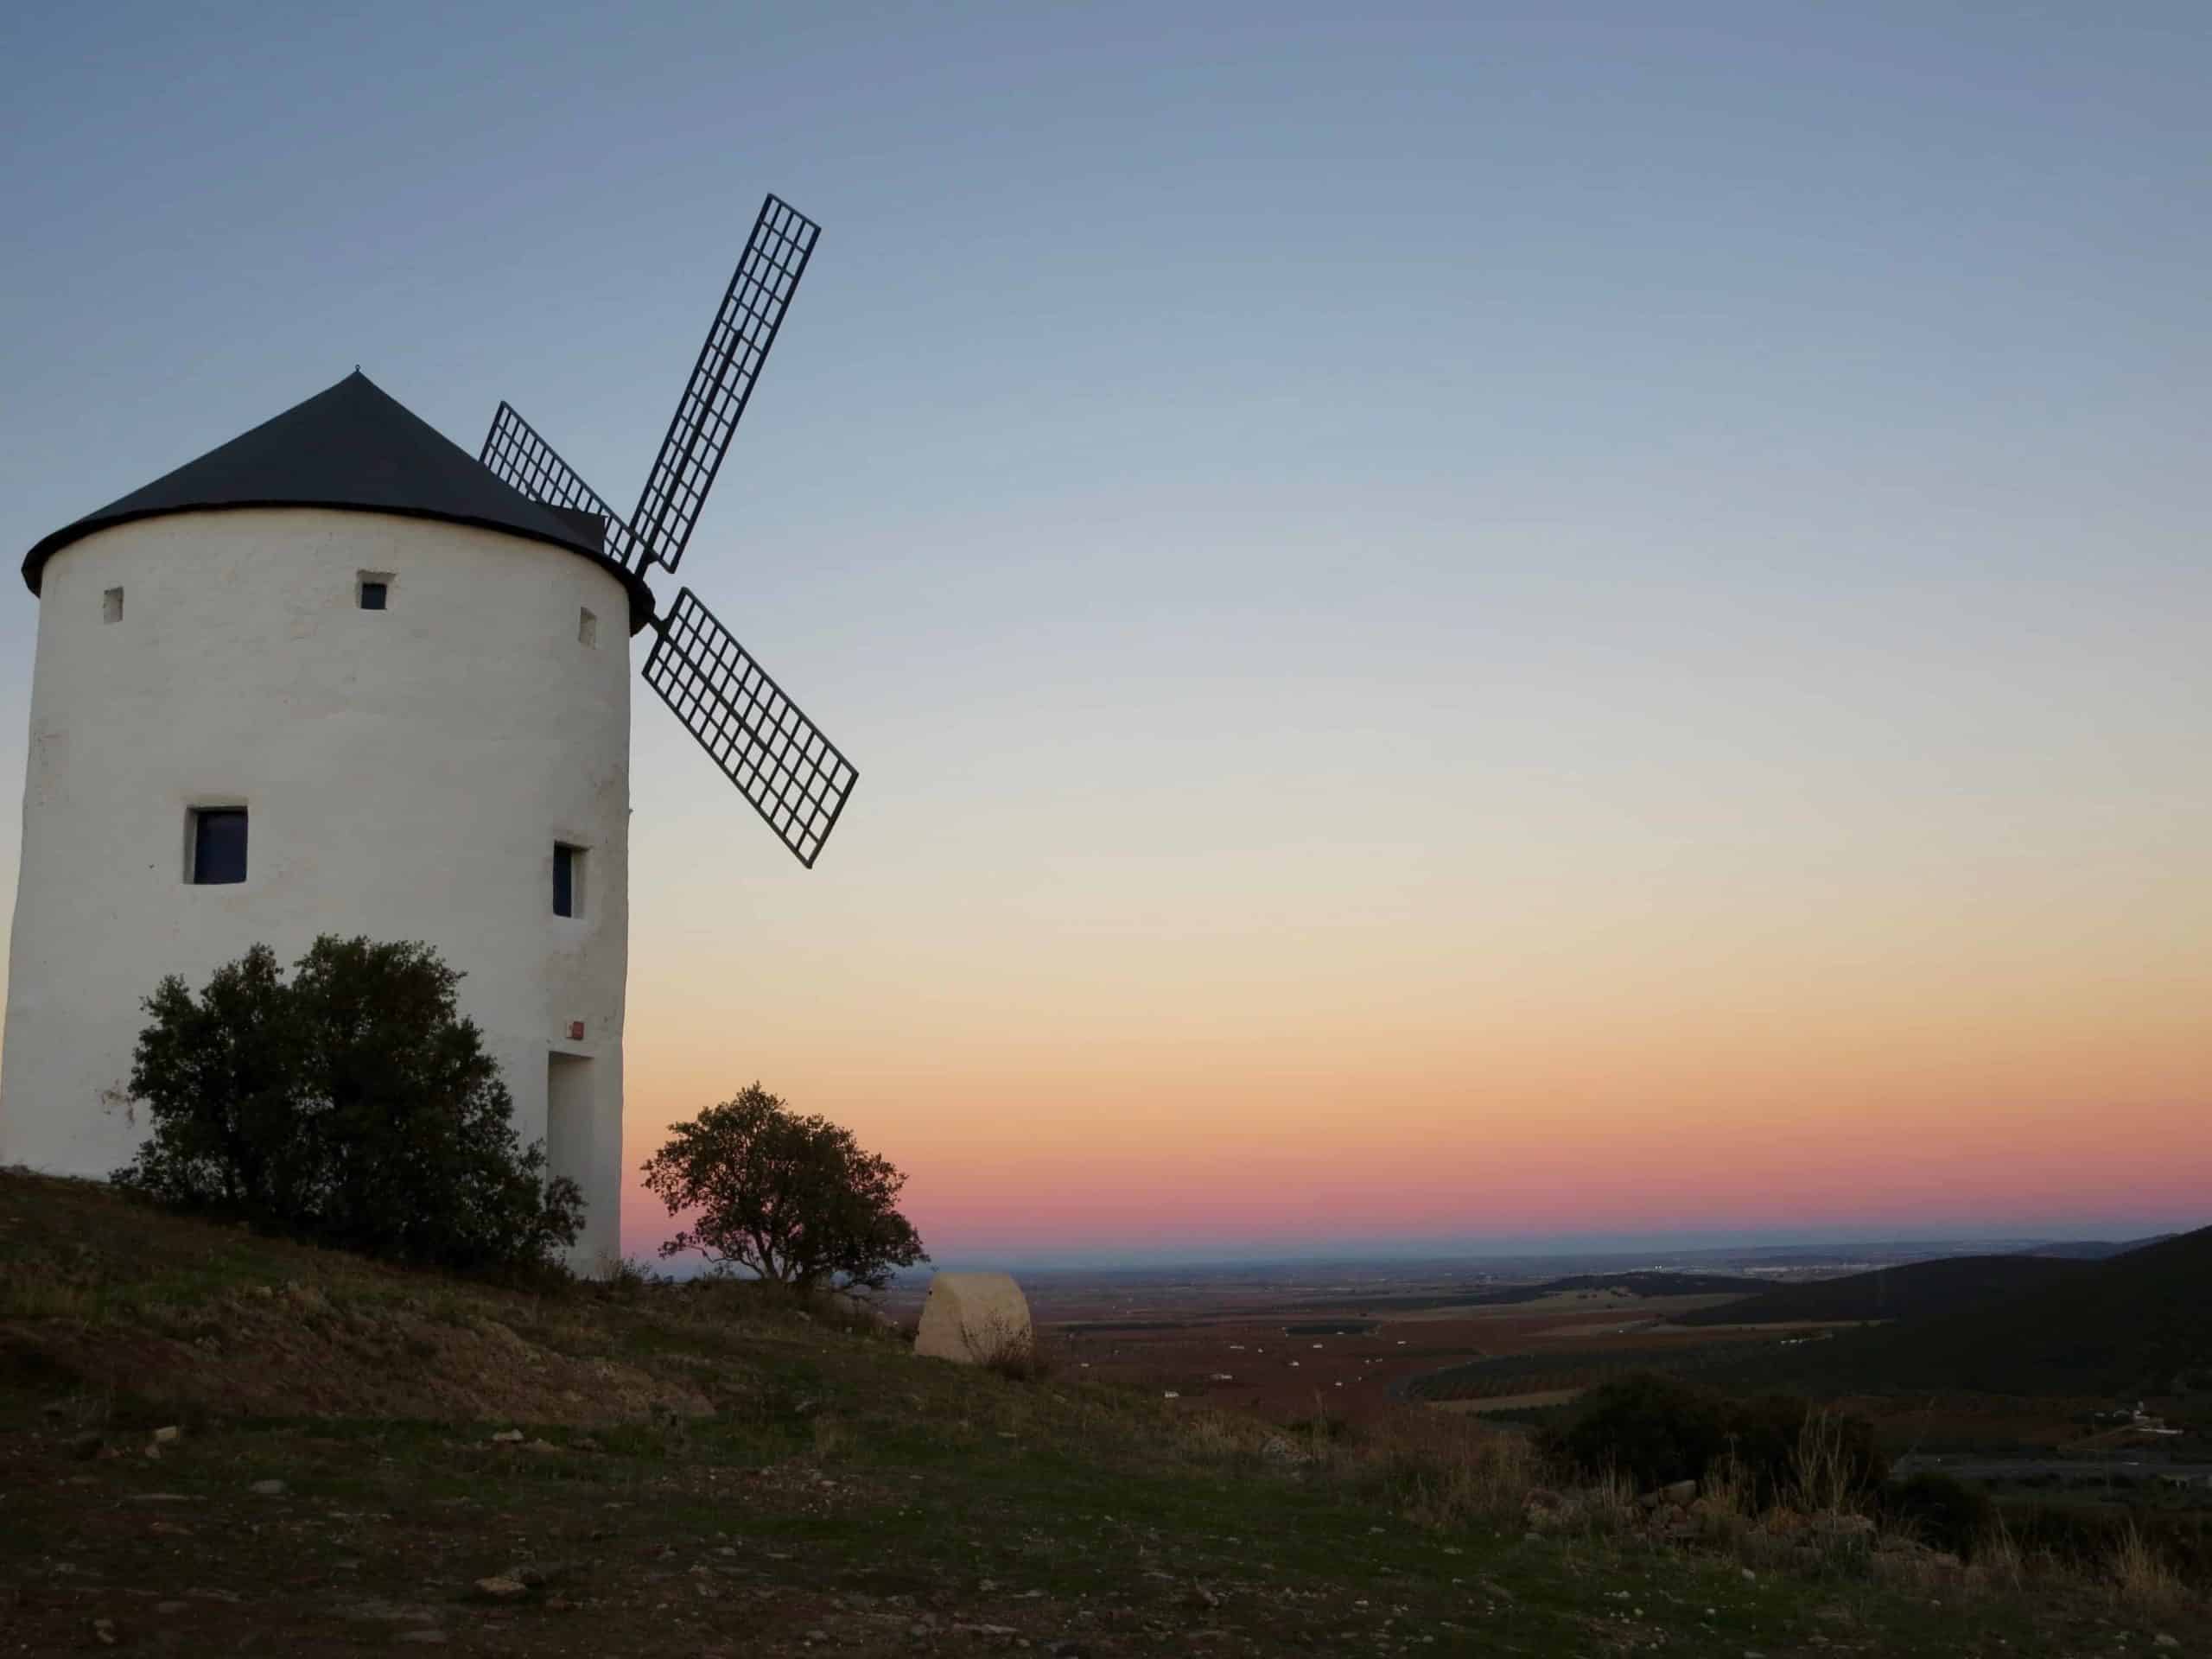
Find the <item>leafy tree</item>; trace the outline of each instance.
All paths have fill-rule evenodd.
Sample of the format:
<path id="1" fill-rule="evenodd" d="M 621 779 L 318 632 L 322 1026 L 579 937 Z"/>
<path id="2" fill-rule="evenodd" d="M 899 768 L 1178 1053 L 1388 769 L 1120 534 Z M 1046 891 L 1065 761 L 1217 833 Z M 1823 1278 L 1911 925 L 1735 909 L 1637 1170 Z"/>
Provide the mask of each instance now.
<path id="1" fill-rule="evenodd" d="M 584 1201 L 573 1180 L 547 1177 L 542 1142 L 523 1148 L 512 1124 L 512 1099 L 474 1021 L 460 1015 L 455 988 L 461 976 L 426 945 L 322 937 L 298 961 L 289 984 L 264 944 L 216 970 L 196 999 L 179 976 L 166 977 L 143 1005 L 152 1019 L 138 1039 L 130 1086 L 153 1121 L 151 1136 L 115 1179 L 170 1207 L 233 1217 L 257 1228 L 400 1261 L 454 1268 L 546 1265 L 578 1235 Z"/>
<path id="2" fill-rule="evenodd" d="M 861 1149 L 850 1132 L 818 1116 L 799 1116 L 755 1082 L 729 1101 L 706 1109 L 696 1119 L 674 1126 L 670 1141 L 642 1166 L 645 1186 L 665 1203 L 672 1216 L 696 1211 L 690 1224 L 660 1247 L 664 1257 L 696 1249 L 718 1266 L 734 1266 L 801 1291 L 823 1287 L 883 1288 L 893 1269 L 930 1260 L 915 1230 L 894 1206 L 906 1178 L 885 1159 Z"/>

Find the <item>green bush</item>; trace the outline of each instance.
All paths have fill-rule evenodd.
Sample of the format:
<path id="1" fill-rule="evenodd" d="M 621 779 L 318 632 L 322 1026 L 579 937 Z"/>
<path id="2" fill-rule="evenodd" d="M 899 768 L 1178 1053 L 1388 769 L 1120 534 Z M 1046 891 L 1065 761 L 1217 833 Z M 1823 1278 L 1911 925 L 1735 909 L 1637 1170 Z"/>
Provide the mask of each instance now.
<path id="1" fill-rule="evenodd" d="M 1701 1479 L 1730 1458 L 1759 1506 L 1789 1502 L 1810 1474 L 1800 1465 L 1819 1408 L 1802 1398 L 1779 1394 L 1736 1400 L 1664 1373 L 1644 1371 L 1605 1383 L 1584 1395 L 1573 1419 L 1550 1439 L 1554 1453 L 1585 1476 L 1615 1471 L 1645 1490 L 1684 1479 Z M 1854 1496 L 1878 1486 L 1885 1471 L 1869 1424 L 1857 1419 L 1834 1416 L 1822 1421 L 1828 1453 L 1838 1462 L 1836 1485 Z"/>
<path id="2" fill-rule="evenodd" d="M 1701 1476 L 1727 1447 L 1720 1397 L 1665 1373 L 1642 1372 L 1608 1382 L 1587 1392 L 1573 1420 L 1556 1436 L 1555 1450 L 1572 1466 L 1587 1476 L 1615 1471 L 1643 1490 Z"/>
<path id="3" fill-rule="evenodd" d="M 1998 1513 L 1996 1503 L 1985 1489 L 1938 1471 L 1916 1473 L 1885 1490 L 1883 1509 L 1891 1523 L 1910 1530 L 1923 1543 L 1967 1557 L 1975 1554 L 1995 1527 Z"/>
<path id="4" fill-rule="evenodd" d="M 546 1176 L 543 1143 L 522 1147 L 512 1124 L 512 1100 L 475 1024 L 458 1013 L 458 975 L 426 945 L 323 937 L 298 961 L 289 984 L 264 944 L 216 970 L 196 999 L 180 977 L 166 977 L 143 1006 L 152 1017 L 137 1043 L 131 1094 L 148 1109 L 153 1133 L 116 1182 L 173 1209 L 235 1218 L 263 1230 L 394 1260 L 452 1268 L 545 1269 L 577 1236 L 584 1202 L 574 1181 Z"/>

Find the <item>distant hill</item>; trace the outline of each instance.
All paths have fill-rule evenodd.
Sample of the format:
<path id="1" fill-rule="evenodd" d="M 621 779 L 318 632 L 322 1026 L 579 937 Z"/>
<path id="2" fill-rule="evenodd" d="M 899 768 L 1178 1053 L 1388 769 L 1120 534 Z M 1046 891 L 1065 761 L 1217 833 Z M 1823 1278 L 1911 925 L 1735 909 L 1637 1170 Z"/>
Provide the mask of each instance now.
<path id="1" fill-rule="evenodd" d="M 1947 1320 L 1923 1321 L 1876 1333 L 1869 1357 L 1887 1375 L 1907 1385 L 1947 1384 L 1996 1393 L 2170 1393 L 2185 1380 L 2212 1389 L 2212 1227 L 2135 1249 L 2098 1263 L 2046 1265 L 2079 1268 L 2050 1287 Z"/>
<path id="2" fill-rule="evenodd" d="M 1741 1301 L 1677 1316 L 1677 1322 L 1687 1325 L 1771 1324 L 1821 1321 L 1894 1320 L 1954 1316 L 1988 1306 L 1992 1301 L 2054 1286 L 2090 1269 L 2087 1262 L 2036 1255 L 2012 1255 L 1961 1256 L 1886 1268 L 1845 1277 L 1781 1286 Z"/>
<path id="3" fill-rule="evenodd" d="M 1713 1377 L 1736 1387 L 1794 1387 L 1829 1393 L 1858 1389 L 1940 1389 L 2001 1394 L 2123 1397 L 2212 1389 L 2212 1229 L 2209 1227 L 2093 1262 L 2030 1257 L 1966 1258 L 1889 1271 L 1892 1293 L 1901 1275 L 1951 1268 L 1955 1291 L 1980 1283 L 1983 1294 L 1943 1296 L 1893 1324 L 1769 1353 Z M 1748 1302 L 1717 1311 L 1722 1319 L 1743 1320 L 1756 1305 Z M 2009 1281 L 1987 1271 L 1991 1261 L 2009 1261 L 2018 1276 Z M 1834 1281 L 1790 1289 L 1834 1292 L 1852 1281 Z"/>
<path id="4" fill-rule="evenodd" d="M 2056 1242 L 2029 1246 L 2015 1254 L 2058 1259 L 2102 1261 L 2178 1236 L 2173 1234 L 2164 1234 L 2147 1238 L 2123 1242 L 2092 1241 Z"/>

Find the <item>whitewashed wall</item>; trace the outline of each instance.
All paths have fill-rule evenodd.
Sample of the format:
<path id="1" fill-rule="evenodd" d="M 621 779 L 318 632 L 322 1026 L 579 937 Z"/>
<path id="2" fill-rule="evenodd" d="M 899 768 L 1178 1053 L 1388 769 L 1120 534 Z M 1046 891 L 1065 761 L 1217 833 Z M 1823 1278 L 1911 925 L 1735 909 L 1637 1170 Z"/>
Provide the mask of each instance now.
<path id="1" fill-rule="evenodd" d="M 101 1177 L 127 1160 L 143 1134 L 125 1094 L 143 998 L 170 971 L 198 986 L 213 966 L 263 941 L 289 965 L 318 932 L 427 941 L 466 975 L 459 996 L 502 1065 L 525 1141 L 546 1137 L 549 1054 L 588 1058 L 587 1086 L 564 1072 L 563 1097 L 588 1100 L 588 1120 L 549 1137 L 591 1205 L 580 1262 L 618 1244 L 626 942 L 629 694 L 626 594 L 617 579 L 576 554 L 499 532 L 376 514 L 294 508 L 168 515 L 102 531 L 54 554 L 43 572 L 0 1099 L 0 1163 Z M 187 814 L 194 805 L 243 804 L 250 810 L 249 879 L 233 887 L 186 882 Z M 570 920 L 551 913 L 555 842 L 588 847 L 584 915 Z M 391 573 L 388 609 L 359 610 L 355 585 L 363 570 Z M 124 589 L 122 620 L 103 621 L 105 593 Z M 597 616 L 596 645 L 578 639 L 583 608 Z"/>

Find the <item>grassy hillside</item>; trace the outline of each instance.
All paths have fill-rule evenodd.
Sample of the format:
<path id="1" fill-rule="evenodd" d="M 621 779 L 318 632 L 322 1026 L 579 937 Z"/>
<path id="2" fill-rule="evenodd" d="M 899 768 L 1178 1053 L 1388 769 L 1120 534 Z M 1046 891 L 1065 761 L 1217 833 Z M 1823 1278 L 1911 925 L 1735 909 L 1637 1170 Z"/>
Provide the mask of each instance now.
<path id="1" fill-rule="evenodd" d="M 2037 1256 L 2010 1255 L 1965 1256 L 1886 1268 L 1840 1278 L 1782 1286 L 1742 1301 L 1680 1315 L 1675 1322 L 1688 1325 L 1910 1319 L 1953 1317 L 1988 1306 L 1993 1301 L 2053 1287 L 2089 1270 L 2083 1262 Z"/>
<path id="2" fill-rule="evenodd" d="M 99 1649 L 333 1655 L 430 1644 L 474 1653 L 639 1656 L 1038 1652 L 1065 1659 L 1171 1652 L 1593 1655 L 1662 1646 L 1675 1653 L 2044 1656 L 2107 1649 L 2116 1631 L 2174 1630 L 2195 1651 L 2212 1629 L 2183 1606 L 2140 1616 L 2103 1599 L 1889 1582 L 1841 1567 L 1748 1572 L 1736 1558 L 1609 1532 L 1530 1533 L 1497 1439 L 1461 1421 L 1419 1412 L 1369 1441 L 1302 1434 L 1062 1378 L 1026 1383 L 915 1357 L 894 1335 L 810 1319 L 720 1286 L 516 1292 L 407 1273 L 144 1212 L 102 1189 L 0 1173 L 0 1646 L 37 1653 Z"/>

